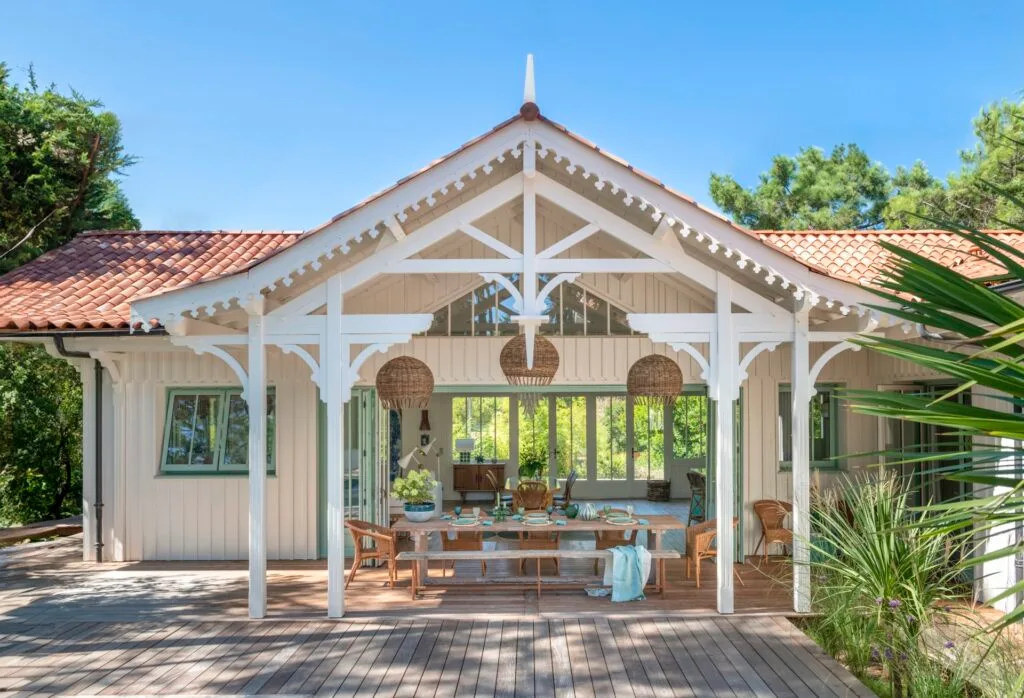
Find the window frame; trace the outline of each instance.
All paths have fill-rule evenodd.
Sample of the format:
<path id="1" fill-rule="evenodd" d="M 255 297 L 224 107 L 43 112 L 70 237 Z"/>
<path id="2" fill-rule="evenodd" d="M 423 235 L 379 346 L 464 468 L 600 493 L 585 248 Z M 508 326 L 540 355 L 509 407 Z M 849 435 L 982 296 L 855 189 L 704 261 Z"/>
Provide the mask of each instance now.
<path id="1" fill-rule="evenodd" d="M 828 393 L 829 397 L 828 403 L 830 415 L 829 422 L 829 446 L 831 457 L 827 459 L 810 460 L 810 470 L 838 472 L 844 469 L 844 459 L 839 456 L 842 443 L 842 416 L 844 412 L 841 406 L 837 391 L 843 388 L 843 384 L 833 382 L 815 383 L 816 394 Z M 776 421 L 779 426 L 777 430 L 777 438 L 783 439 L 777 444 L 779 455 L 779 472 L 792 472 L 792 460 L 782 460 L 784 437 L 784 432 L 781 421 L 783 405 L 789 405 L 791 410 L 792 398 L 792 388 L 790 383 L 779 383 L 777 387 L 777 410 Z M 783 391 L 790 396 L 784 403 L 782 397 Z M 812 433 L 808 433 L 809 440 L 813 439 Z"/>
<path id="2" fill-rule="evenodd" d="M 163 441 L 162 440 L 158 475 L 176 477 L 248 477 L 249 465 L 229 464 L 224 463 L 227 444 L 227 425 L 231 397 L 241 397 L 242 390 L 239 386 L 215 387 L 204 386 L 198 387 L 185 387 L 177 386 L 167 388 L 165 399 Z M 171 413 L 175 397 L 213 395 L 220 397 L 217 416 L 213 463 L 198 466 L 167 463 L 168 450 L 173 420 Z M 277 444 L 276 429 L 277 423 L 276 406 L 277 398 L 275 386 L 267 386 L 267 397 L 274 396 L 275 412 L 272 429 L 268 424 L 267 431 L 267 460 L 266 475 L 276 477 L 276 448 Z"/>

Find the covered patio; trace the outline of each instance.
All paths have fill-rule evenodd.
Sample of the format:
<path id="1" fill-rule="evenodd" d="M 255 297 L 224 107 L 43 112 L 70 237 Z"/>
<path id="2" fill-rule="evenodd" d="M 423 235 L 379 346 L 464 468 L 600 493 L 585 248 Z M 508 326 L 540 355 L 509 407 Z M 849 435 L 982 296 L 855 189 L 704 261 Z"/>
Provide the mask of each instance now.
<path id="1" fill-rule="evenodd" d="M 378 463 L 353 486 L 354 458 L 381 446 L 352 414 L 377 411 L 371 384 L 388 359 L 410 356 L 426 367 L 438 396 L 501 394 L 498 357 L 506 335 L 525 339 L 525 370 L 533 370 L 536 348 L 547 334 L 562 363 L 545 379 L 554 394 L 592 395 L 613 395 L 624 388 L 626 370 L 647 353 L 666 354 L 707 400 L 708 507 L 714 515 L 719 562 L 713 587 L 717 612 L 737 612 L 733 561 L 752 551 L 754 529 L 737 541 L 733 520 L 752 522 L 739 459 L 756 457 L 775 470 L 762 451 L 771 442 L 789 466 L 794 536 L 791 607 L 801 612 L 809 609 L 808 554 L 812 399 L 819 374 L 857 332 L 875 330 L 884 318 L 857 306 L 867 297 L 861 289 L 814 272 L 540 116 L 529 77 L 521 114 L 391 189 L 300 238 L 297 243 L 241 272 L 131 302 L 132 317 L 144 328 L 165 327 L 172 344 L 223 360 L 241 384 L 248 407 L 248 462 L 266 462 L 268 455 L 268 371 L 280 356 L 297 357 L 308 368 L 321 400 L 322 528 L 327 560 L 327 613 L 332 618 L 345 614 L 346 517 L 389 525 L 386 478 L 395 476 Z M 755 361 L 782 346 L 787 350 L 786 436 L 756 444 L 750 456 L 738 441 L 738 404 Z M 267 613 L 268 477 L 262 468 L 248 468 L 249 613 L 256 618 Z M 588 435 L 578 487 L 596 498 L 639 493 L 636 417 L 626 421 L 625 482 L 602 481 L 599 456 L 590 442 L 600 398 L 583 398 L 578 431 Z M 401 450 L 436 442 L 437 475 L 443 475 L 457 446 L 455 425 L 446 421 L 439 442 L 424 414 L 400 413 Z M 513 435 L 534 415 L 514 408 L 538 397 L 507 379 L 505 390 Z M 755 408 L 745 423 L 764 435 L 775 432 L 774 420 Z M 630 283 L 648 287 L 648 300 L 628 302 L 612 316 Z M 522 436 L 503 455 L 515 478 Z M 584 301 L 576 316 L 569 305 L 577 288 Z M 647 445 L 647 477 L 651 477 L 651 445 Z M 549 443 L 550 464 L 561 448 Z M 407 423 L 420 418 L 419 433 Z"/>

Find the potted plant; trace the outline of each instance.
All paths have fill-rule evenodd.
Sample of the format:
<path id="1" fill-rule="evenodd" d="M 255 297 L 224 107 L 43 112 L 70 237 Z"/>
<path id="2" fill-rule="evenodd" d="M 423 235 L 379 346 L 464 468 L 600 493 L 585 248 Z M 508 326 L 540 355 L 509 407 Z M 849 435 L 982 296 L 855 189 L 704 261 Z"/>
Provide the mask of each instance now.
<path id="1" fill-rule="evenodd" d="M 518 473 L 520 478 L 526 480 L 535 480 L 539 479 L 547 464 L 547 454 L 541 449 L 534 446 L 529 446 L 520 451 Z"/>
<path id="2" fill-rule="evenodd" d="M 418 469 L 409 471 L 405 477 L 397 478 L 392 485 L 392 492 L 394 496 L 405 503 L 404 507 L 407 519 L 412 522 L 424 522 L 433 518 L 435 511 L 435 505 L 433 499 L 436 481 L 430 470 Z"/>

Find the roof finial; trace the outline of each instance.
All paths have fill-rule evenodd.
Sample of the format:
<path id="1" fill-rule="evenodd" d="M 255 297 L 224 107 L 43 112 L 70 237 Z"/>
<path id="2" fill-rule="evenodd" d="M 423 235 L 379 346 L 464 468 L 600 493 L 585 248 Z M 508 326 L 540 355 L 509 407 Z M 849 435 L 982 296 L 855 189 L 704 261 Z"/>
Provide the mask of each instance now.
<path id="1" fill-rule="evenodd" d="M 526 71 L 524 88 L 523 101 L 520 111 L 525 120 L 530 121 L 535 120 L 540 114 L 539 108 L 536 103 L 536 95 L 534 73 L 534 63 L 532 54 L 527 54 Z"/>

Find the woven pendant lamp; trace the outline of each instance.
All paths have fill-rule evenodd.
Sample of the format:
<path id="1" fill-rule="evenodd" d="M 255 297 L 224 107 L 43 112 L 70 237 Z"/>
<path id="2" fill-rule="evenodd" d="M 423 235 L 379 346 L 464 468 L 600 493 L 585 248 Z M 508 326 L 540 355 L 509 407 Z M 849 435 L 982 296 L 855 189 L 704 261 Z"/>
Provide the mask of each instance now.
<path id="1" fill-rule="evenodd" d="M 546 386 L 551 384 L 559 366 L 559 357 L 556 347 L 547 339 L 538 335 L 534 337 L 533 368 L 527 366 L 526 335 L 521 334 L 514 337 L 506 343 L 500 354 L 499 361 L 504 374 L 511 385 L 522 386 Z"/>
<path id="2" fill-rule="evenodd" d="M 388 409 L 427 408 L 433 392 L 434 382 L 432 372 L 424 362 L 411 357 L 396 357 L 383 365 L 378 372 L 376 379 L 376 387 L 379 401 Z"/>
<path id="3" fill-rule="evenodd" d="M 529 368 L 527 362 L 527 335 L 521 334 L 508 341 L 500 352 L 499 362 L 508 382 L 512 385 L 525 387 L 534 386 L 546 386 L 551 384 L 559 366 L 559 356 L 556 348 L 549 340 L 538 335 L 534 337 L 533 356 L 533 367 Z M 519 400 L 522 404 L 527 415 L 532 417 L 541 396 L 532 392 L 524 392 L 519 395 Z"/>
<path id="4" fill-rule="evenodd" d="M 683 390 L 683 378 L 682 371 L 674 360 L 661 355 L 650 355 L 637 360 L 629 370 L 627 380 L 627 392 L 638 404 L 664 405 L 674 400 Z"/>

